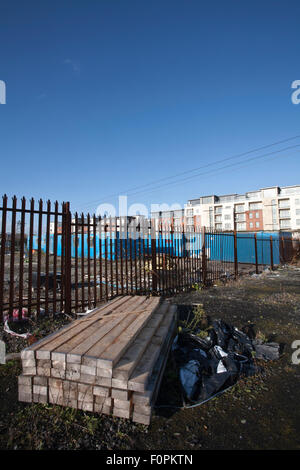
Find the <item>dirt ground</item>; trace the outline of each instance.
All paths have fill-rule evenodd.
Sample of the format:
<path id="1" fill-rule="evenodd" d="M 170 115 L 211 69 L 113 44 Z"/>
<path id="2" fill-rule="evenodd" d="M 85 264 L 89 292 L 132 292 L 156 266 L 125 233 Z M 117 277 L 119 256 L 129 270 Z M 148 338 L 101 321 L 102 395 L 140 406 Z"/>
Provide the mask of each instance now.
<path id="1" fill-rule="evenodd" d="M 292 342 L 300 339 L 300 267 L 281 267 L 273 272 L 265 272 L 261 275 L 244 276 L 237 281 L 220 282 L 208 289 L 199 289 L 173 297 L 171 301 L 177 303 L 181 319 L 186 317 L 196 304 L 201 304 L 208 320 L 221 319 L 240 328 L 251 325 L 258 336 L 267 341 L 276 341 L 282 345 L 283 353 L 279 360 L 272 362 L 259 362 L 263 370 L 258 375 L 240 380 L 235 386 L 218 397 L 200 406 L 184 409 L 176 370 L 170 357 L 165 373 L 152 422 L 149 428 L 118 418 L 94 415 L 90 413 L 57 406 L 19 403 L 17 399 L 17 376 L 21 373 L 19 361 L 12 361 L 0 366 L 0 449 L 66 449 L 141 450 L 251 449 L 300 449 L 300 364 L 292 364 Z M 71 319 L 66 317 L 55 319 L 56 324 L 46 318 L 40 320 L 39 324 L 32 324 L 27 328 L 39 338 Z M 8 345 L 8 352 L 20 351 L 27 341 L 14 338 L 2 331 L 2 337 Z"/>

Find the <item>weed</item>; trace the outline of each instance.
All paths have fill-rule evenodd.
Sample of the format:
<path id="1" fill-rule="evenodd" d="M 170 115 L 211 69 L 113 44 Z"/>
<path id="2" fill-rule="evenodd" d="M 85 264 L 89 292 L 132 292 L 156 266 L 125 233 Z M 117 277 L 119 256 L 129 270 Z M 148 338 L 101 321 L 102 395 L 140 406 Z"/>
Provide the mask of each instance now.
<path id="1" fill-rule="evenodd" d="M 184 327 L 188 329 L 193 331 L 197 328 L 203 329 L 207 328 L 208 324 L 207 316 L 203 307 L 203 304 L 199 304 L 192 309 L 192 318 L 189 322 L 189 316 L 188 319 L 182 322 Z"/>

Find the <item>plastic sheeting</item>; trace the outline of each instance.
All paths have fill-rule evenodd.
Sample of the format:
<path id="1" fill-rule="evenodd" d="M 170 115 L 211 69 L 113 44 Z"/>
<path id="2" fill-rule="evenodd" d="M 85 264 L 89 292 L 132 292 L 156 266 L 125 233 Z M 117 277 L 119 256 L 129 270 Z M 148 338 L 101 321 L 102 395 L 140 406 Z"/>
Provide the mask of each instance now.
<path id="1" fill-rule="evenodd" d="M 268 360 L 279 359 L 279 345 L 275 343 L 263 343 L 257 340 L 252 340 L 243 332 L 221 320 L 215 320 L 213 324 L 208 337 L 204 339 L 188 331 L 183 331 L 175 338 L 172 349 L 175 361 L 179 369 L 179 376 L 185 397 L 189 402 L 200 404 L 210 399 L 235 384 L 241 376 L 250 376 L 260 371 L 254 363 L 253 358 Z"/>

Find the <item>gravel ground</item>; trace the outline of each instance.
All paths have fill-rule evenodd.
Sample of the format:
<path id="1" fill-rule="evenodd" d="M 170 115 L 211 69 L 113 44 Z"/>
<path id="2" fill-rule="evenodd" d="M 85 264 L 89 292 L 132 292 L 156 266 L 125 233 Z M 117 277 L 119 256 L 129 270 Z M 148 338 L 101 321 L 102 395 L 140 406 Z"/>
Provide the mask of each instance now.
<path id="1" fill-rule="evenodd" d="M 17 377 L 20 373 L 19 361 L 12 361 L 0 366 L 0 449 L 94 449 L 121 450 L 125 449 L 178 450 L 213 449 L 300 449 L 300 410 L 298 405 L 300 398 L 300 365 L 292 364 L 292 342 L 300 339 L 300 269 L 296 267 L 282 267 L 273 272 L 265 272 L 258 276 L 243 276 L 239 281 L 219 282 L 209 289 L 199 290 L 172 297 L 172 301 L 178 304 L 181 319 L 185 318 L 192 310 L 199 303 L 209 321 L 220 318 L 240 328 L 250 325 L 261 339 L 276 341 L 283 346 L 283 354 L 277 362 L 259 362 L 263 369 L 262 373 L 239 381 L 235 386 L 220 396 L 198 407 L 184 409 L 176 370 L 170 357 L 165 373 L 152 422 L 149 428 L 118 418 L 94 415 L 90 413 L 57 406 L 19 403 L 17 399 Z M 54 320 L 47 318 L 40 319 L 38 323 L 19 325 L 19 330 L 29 330 L 39 339 L 72 319 L 66 316 L 57 316 Z M 28 343 L 2 332 L 2 337 L 7 344 L 8 353 L 19 351 Z"/>

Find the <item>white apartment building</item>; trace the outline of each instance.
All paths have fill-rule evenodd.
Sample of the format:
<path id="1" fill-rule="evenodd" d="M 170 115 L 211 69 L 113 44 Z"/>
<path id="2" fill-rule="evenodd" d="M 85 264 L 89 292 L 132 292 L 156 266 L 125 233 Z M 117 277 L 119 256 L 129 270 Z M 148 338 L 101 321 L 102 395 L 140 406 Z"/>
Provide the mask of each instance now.
<path id="1" fill-rule="evenodd" d="M 189 200 L 182 210 L 157 212 L 151 214 L 152 220 L 157 224 L 165 225 L 182 226 L 188 231 L 198 229 L 203 226 L 217 230 L 230 231 L 234 230 L 241 231 L 300 231 L 300 185 L 294 186 L 280 187 L 276 186 L 248 192 L 244 194 L 211 195 Z"/>
<path id="2" fill-rule="evenodd" d="M 188 229 L 196 226 L 204 226 L 213 228 L 217 230 L 258 231 L 300 231 L 300 185 L 298 186 L 276 187 L 263 188 L 257 191 L 251 191 L 241 195 L 235 194 L 229 194 L 220 196 L 212 195 L 189 200 L 185 207 L 186 224 Z"/>

